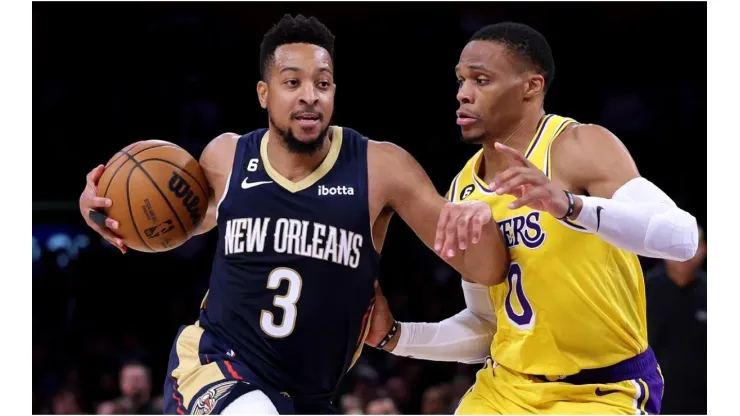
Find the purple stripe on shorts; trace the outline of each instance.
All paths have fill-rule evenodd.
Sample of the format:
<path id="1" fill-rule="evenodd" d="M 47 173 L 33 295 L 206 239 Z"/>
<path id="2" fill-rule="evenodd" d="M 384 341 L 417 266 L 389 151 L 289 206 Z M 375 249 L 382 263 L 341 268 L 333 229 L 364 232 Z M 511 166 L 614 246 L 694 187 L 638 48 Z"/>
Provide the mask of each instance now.
<path id="1" fill-rule="evenodd" d="M 649 414 L 660 414 L 662 397 L 663 395 L 664 385 L 663 380 L 657 369 L 642 379 L 647 386 L 649 394 L 647 402 L 644 407 L 646 412 Z"/>

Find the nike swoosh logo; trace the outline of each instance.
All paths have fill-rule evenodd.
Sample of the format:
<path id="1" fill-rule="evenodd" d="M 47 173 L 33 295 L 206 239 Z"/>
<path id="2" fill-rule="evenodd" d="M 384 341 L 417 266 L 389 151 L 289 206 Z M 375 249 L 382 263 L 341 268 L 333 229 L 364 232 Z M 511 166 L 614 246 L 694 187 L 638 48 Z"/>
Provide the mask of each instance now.
<path id="1" fill-rule="evenodd" d="M 249 183 L 248 181 L 248 177 L 245 177 L 245 178 L 241 184 L 241 188 L 244 189 L 248 189 L 261 185 L 271 183 L 273 183 L 273 181 L 261 181 Z"/>
<path id="2" fill-rule="evenodd" d="M 603 390 L 600 388 L 596 388 L 595 393 L 598 396 L 603 396 L 619 392 L 620 390 L 613 389 L 609 390 Z"/>
<path id="3" fill-rule="evenodd" d="M 600 206 L 598 206 L 596 207 L 597 223 L 597 227 L 596 231 L 598 232 L 600 227 L 600 215 L 602 210 L 604 210 L 604 208 Z"/>

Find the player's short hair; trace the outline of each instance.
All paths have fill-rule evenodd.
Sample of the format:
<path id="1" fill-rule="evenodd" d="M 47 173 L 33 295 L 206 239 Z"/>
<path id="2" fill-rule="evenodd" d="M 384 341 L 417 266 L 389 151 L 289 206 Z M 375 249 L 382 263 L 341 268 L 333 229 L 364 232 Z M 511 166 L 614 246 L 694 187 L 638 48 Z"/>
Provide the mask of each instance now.
<path id="1" fill-rule="evenodd" d="M 535 70 L 545 79 L 544 92 L 547 92 L 553 80 L 555 71 L 555 65 L 550 47 L 544 36 L 539 32 L 533 28 L 525 24 L 510 22 L 503 22 L 486 26 L 480 29 L 471 37 L 470 41 L 479 40 L 503 43 L 509 50 L 521 58 Z"/>
<path id="2" fill-rule="evenodd" d="M 333 61 L 334 43 L 335 37 L 328 28 L 315 17 L 311 17 L 307 18 L 300 14 L 294 17 L 286 13 L 280 21 L 264 34 L 260 47 L 260 74 L 263 80 L 266 80 L 268 71 L 274 57 L 275 50 L 282 45 L 297 43 L 311 44 L 326 49 Z"/>

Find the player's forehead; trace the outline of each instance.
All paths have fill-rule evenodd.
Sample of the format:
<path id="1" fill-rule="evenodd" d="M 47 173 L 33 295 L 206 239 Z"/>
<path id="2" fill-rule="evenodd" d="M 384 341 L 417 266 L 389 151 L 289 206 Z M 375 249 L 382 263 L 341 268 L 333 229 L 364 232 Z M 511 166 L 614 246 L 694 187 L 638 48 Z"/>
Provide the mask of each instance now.
<path id="1" fill-rule="evenodd" d="M 332 65 L 331 58 L 328 51 L 321 47 L 315 45 L 300 43 L 293 43 L 279 46 L 275 51 L 273 62 L 273 69 L 276 73 L 293 72 L 302 72 L 308 74 L 313 74 L 319 72 L 332 72 Z"/>
<path id="2" fill-rule="evenodd" d="M 455 68 L 456 73 L 479 70 L 481 71 L 496 72 L 506 70 L 510 65 L 510 55 L 505 45 L 498 42 L 479 40 L 475 40 L 468 43 L 462 50 L 458 63 Z"/>

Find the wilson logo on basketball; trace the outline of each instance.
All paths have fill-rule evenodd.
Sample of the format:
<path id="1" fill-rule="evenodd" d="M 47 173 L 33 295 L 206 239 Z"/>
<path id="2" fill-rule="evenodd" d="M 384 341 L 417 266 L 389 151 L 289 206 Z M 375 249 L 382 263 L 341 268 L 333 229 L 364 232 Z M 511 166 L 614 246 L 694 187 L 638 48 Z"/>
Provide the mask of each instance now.
<path id="1" fill-rule="evenodd" d="M 177 198 L 181 199 L 183 204 L 189 213 L 194 226 L 197 226 L 201 222 L 201 217 L 198 212 L 198 206 L 200 202 L 199 196 L 195 195 L 187 181 L 175 172 L 174 171 L 168 185 L 169 190 L 172 191 Z"/>

